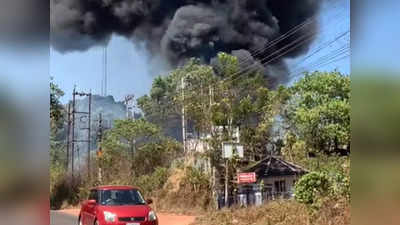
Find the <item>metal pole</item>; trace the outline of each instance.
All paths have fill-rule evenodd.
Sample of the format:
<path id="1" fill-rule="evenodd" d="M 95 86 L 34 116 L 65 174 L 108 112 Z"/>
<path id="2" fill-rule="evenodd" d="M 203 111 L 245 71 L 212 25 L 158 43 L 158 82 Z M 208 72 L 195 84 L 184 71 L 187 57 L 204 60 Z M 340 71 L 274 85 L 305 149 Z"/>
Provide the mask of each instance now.
<path id="1" fill-rule="evenodd" d="M 107 75 L 108 77 L 107 72 L 107 46 L 104 46 L 104 96 L 107 96 Z"/>
<path id="2" fill-rule="evenodd" d="M 66 169 L 68 172 L 69 167 L 70 155 L 69 156 L 70 150 L 70 136 L 71 120 L 71 105 L 72 104 L 68 103 L 68 107 L 67 122 L 67 146 L 66 153 L 67 157 L 66 162 Z"/>
<path id="3" fill-rule="evenodd" d="M 92 95 L 90 91 L 89 96 L 89 102 L 88 119 L 88 177 L 90 181 L 91 175 L 91 165 L 90 167 L 91 160 L 90 151 L 91 145 L 90 140 L 91 142 L 91 107 Z"/>
<path id="4" fill-rule="evenodd" d="M 74 181 L 74 160 L 75 142 L 75 109 L 75 104 L 76 86 L 74 86 L 73 93 L 73 103 L 72 110 L 72 147 L 71 154 L 72 158 L 71 160 L 72 178 Z"/>
<path id="5" fill-rule="evenodd" d="M 78 180 L 80 180 L 81 176 L 81 170 L 80 166 L 81 162 L 80 157 L 80 149 L 78 144 L 77 149 L 77 155 L 78 159 L 77 170 Z"/>
<path id="6" fill-rule="evenodd" d="M 103 47 L 102 58 L 102 67 L 101 82 L 101 96 L 104 96 L 104 61 L 105 63 L 104 58 L 104 49 Z"/>

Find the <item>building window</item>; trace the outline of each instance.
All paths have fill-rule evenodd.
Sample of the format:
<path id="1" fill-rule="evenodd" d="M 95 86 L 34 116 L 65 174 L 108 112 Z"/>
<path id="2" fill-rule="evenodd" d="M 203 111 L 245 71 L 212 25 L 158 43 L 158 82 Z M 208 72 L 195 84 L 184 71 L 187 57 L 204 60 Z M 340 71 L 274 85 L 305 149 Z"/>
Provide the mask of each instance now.
<path id="1" fill-rule="evenodd" d="M 281 180 L 279 181 L 275 181 L 275 191 L 278 192 L 286 192 L 286 184 L 285 180 Z"/>

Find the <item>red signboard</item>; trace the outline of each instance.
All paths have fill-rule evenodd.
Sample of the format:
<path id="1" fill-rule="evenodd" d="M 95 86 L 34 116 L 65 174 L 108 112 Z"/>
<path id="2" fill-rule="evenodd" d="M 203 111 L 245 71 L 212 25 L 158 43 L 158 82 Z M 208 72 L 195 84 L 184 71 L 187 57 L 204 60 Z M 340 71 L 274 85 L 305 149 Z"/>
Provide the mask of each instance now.
<path id="1" fill-rule="evenodd" d="M 246 183 L 255 183 L 256 181 L 256 175 L 253 171 L 252 173 L 239 173 L 237 177 L 238 182 L 239 184 Z"/>

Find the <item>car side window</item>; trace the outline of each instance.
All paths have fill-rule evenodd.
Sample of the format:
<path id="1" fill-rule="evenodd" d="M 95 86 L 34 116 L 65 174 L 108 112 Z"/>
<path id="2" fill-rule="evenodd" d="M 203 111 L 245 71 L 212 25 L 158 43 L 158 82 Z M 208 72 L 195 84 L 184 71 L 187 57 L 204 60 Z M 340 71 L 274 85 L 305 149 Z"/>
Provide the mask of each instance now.
<path id="1" fill-rule="evenodd" d="M 97 190 L 91 190 L 89 195 L 89 199 L 87 200 L 94 200 L 98 201 L 98 194 Z"/>

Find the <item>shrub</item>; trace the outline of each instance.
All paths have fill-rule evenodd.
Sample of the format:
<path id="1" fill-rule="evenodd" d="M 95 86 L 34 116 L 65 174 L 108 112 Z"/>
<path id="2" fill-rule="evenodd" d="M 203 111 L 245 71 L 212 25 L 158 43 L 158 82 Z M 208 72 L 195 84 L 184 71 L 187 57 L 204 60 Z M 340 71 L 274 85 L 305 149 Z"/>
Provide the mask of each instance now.
<path id="1" fill-rule="evenodd" d="M 146 194 L 153 192 L 153 191 L 161 189 L 164 185 L 168 179 L 169 173 L 167 168 L 157 167 L 153 173 L 149 175 L 145 175 L 141 176 L 135 181 L 134 180 L 134 184 L 141 188 L 142 191 Z"/>
<path id="2" fill-rule="evenodd" d="M 298 202 L 307 204 L 309 205 L 318 207 L 318 203 L 320 203 L 320 198 L 323 197 L 328 196 L 331 190 L 331 183 L 329 177 L 324 173 L 316 172 L 312 172 L 302 177 L 296 184 L 295 193 L 295 198 Z"/>
<path id="3" fill-rule="evenodd" d="M 76 179 L 73 183 L 71 177 L 67 176 L 63 176 L 58 179 L 58 180 L 51 184 L 50 203 L 51 208 L 54 209 L 60 209 L 64 204 L 71 205 L 76 205 L 79 203 L 80 199 L 80 192 L 81 194 L 80 187 L 80 182 Z"/>
<path id="4" fill-rule="evenodd" d="M 331 178 L 332 182 L 332 192 L 337 196 L 341 196 L 347 199 L 348 201 L 350 198 L 350 177 L 347 175 L 343 173 L 337 173 Z"/>
<path id="5" fill-rule="evenodd" d="M 186 170 L 185 176 L 183 182 L 184 184 L 188 184 L 192 187 L 192 191 L 197 192 L 200 190 L 203 190 L 208 191 L 210 187 L 209 181 L 209 177 L 201 172 L 201 171 L 193 167 L 187 167 Z"/>

